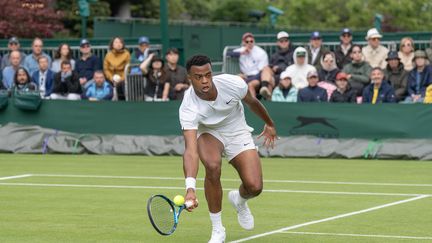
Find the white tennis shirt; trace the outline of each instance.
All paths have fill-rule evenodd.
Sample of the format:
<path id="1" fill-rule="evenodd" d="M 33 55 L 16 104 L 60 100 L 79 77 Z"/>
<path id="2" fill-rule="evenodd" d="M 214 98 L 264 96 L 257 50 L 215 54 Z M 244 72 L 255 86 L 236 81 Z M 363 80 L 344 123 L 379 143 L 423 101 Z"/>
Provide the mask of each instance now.
<path id="1" fill-rule="evenodd" d="M 210 129 L 215 130 L 221 133 L 229 134 L 231 136 L 247 131 L 251 132 L 253 129 L 247 125 L 245 118 L 243 106 L 241 100 L 247 95 L 248 87 L 244 80 L 238 76 L 227 74 L 222 74 L 213 77 L 213 83 L 217 90 L 217 98 L 213 101 L 207 101 L 202 99 L 197 96 L 192 86 L 188 89 L 185 92 L 183 100 L 179 110 L 180 123 L 183 130 L 197 130 Z"/>

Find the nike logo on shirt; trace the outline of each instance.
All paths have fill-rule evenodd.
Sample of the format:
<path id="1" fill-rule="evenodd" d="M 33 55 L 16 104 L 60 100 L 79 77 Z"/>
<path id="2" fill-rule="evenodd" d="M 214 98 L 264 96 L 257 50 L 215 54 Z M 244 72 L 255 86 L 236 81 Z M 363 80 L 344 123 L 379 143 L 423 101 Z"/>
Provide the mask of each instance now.
<path id="1" fill-rule="evenodd" d="M 234 99 L 232 98 L 227 102 L 225 103 L 228 104 Z"/>

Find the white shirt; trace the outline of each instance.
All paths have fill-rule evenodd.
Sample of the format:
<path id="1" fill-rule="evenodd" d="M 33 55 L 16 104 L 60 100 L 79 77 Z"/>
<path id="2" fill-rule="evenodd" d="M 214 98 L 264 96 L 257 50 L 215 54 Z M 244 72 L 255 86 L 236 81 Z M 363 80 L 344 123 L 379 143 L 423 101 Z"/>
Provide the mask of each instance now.
<path id="1" fill-rule="evenodd" d="M 259 73 L 265 66 L 268 66 L 268 56 L 266 52 L 260 47 L 255 45 L 249 53 L 240 55 L 239 59 L 240 69 L 242 73 L 248 76 L 255 75 Z M 243 52 L 245 48 L 246 47 L 242 47 L 234 50 L 234 52 Z"/>
<path id="2" fill-rule="evenodd" d="M 48 71 L 46 70 L 45 72 L 39 71 L 39 81 L 38 79 L 39 90 L 42 97 L 45 95 L 46 86 L 46 82 L 47 74 Z"/>
<path id="3" fill-rule="evenodd" d="M 207 101 L 202 99 L 197 96 L 192 86 L 188 89 L 185 92 L 183 100 L 179 110 L 180 123 L 183 130 L 201 130 L 206 128 L 215 130 L 223 134 L 228 134 L 232 136 L 238 133 L 244 132 L 245 130 L 251 132 L 253 129 L 247 125 L 245 118 L 243 106 L 241 100 L 247 95 L 248 87 L 244 80 L 238 76 L 227 74 L 222 74 L 213 77 L 213 83 L 217 91 L 217 98 L 213 101 Z"/>

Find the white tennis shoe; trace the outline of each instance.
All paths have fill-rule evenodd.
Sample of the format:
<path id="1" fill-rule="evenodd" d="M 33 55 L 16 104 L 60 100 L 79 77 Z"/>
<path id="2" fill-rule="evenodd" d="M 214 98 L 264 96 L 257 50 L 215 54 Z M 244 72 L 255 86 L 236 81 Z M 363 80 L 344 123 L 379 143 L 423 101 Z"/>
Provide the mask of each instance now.
<path id="1" fill-rule="evenodd" d="M 218 229 L 213 229 L 212 232 L 211 239 L 207 242 L 210 243 L 224 243 L 226 238 L 225 228 L 223 227 Z"/>
<path id="2" fill-rule="evenodd" d="M 254 227 L 254 218 L 247 204 L 247 202 L 243 203 L 239 203 L 239 199 L 240 195 L 238 190 L 234 190 L 229 192 L 228 197 L 231 204 L 235 209 L 237 211 L 238 217 L 238 221 L 241 227 L 247 230 L 252 230 Z"/>

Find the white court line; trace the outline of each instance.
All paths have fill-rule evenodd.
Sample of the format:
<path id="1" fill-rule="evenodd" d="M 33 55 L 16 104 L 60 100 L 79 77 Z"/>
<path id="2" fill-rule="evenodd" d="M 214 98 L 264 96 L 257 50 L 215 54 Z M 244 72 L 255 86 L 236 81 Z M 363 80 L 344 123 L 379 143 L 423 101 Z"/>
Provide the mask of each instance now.
<path id="1" fill-rule="evenodd" d="M 300 232 L 284 231 L 286 232 L 281 232 L 279 233 L 290 234 L 310 235 L 314 235 L 333 236 L 342 236 L 357 237 L 361 237 L 380 238 L 386 238 L 405 239 L 426 240 L 432 240 L 432 237 L 427 237 L 407 236 L 387 235 L 376 235 L 360 234 L 356 234 L 336 233 L 328 233 L 308 232 Z"/>
<path id="2" fill-rule="evenodd" d="M 29 177 L 33 175 L 31 174 L 22 174 L 24 175 L 19 175 L 4 177 L 0 177 L 0 180 L 6 180 L 15 179 Z"/>
<path id="3" fill-rule="evenodd" d="M 288 183 L 311 184 L 325 184 L 348 185 L 359 185 L 382 186 L 397 186 L 418 187 L 432 187 L 432 184 L 417 184 L 395 183 L 380 183 L 358 182 L 343 182 L 321 181 L 295 180 L 275 180 L 269 179 L 263 181 L 266 183 Z M 116 176 L 94 175 L 81 175 L 59 174 L 32 174 L 33 176 L 46 177 L 62 177 L 85 178 L 100 178 L 123 179 L 138 179 L 159 180 L 184 180 L 184 177 L 162 177 L 140 176 Z M 221 181 L 230 181 L 239 182 L 239 179 L 234 179 L 222 178 Z M 197 180 L 203 181 L 203 178 L 197 178 Z"/>
<path id="4" fill-rule="evenodd" d="M 96 185 L 74 184 L 57 184 L 35 183 L 0 183 L 0 186 L 23 186 L 46 187 L 69 187 L 92 188 L 111 188 L 134 189 L 151 189 L 174 190 L 184 190 L 184 187 L 157 186 L 142 186 L 120 185 Z M 315 191 L 293 190 L 284 190 L 268 189 L 264 189 L 263 192 L 274 193 L 291 193 L 314 194 L 320 194 L 343 195 L 356 195 L 379 196 L 399 196 L 397 197 L 406 196 L 421 196 L 425 195 L 428 196 L 432 196 L 432 194 L 414 194 L 392 193 L 386 193 L 352 192 L 324 191 Z M 223 188 L 224 191 L 229 191 L 239 189 L 237 188 Z M 204 190 L 204 188 L 197 188 L 197 190 Z"/>
<path id="5" fill-rule="evenodd" d="M 283 228 L 268 232 L 260 234 L 255 235 L 248 237 L 233 241 L 230 242 L 234 243 L 248 241 L 254 239 L 259 238 L 278 233 L 307 226 L 320 223 L 334 220 L 364 213 L 377 210 L 384 208 L 393 206 L 413 201 L 429 197 L 428 195 L 422 195 L 416 197 L 398 201 L 382 205 L 381 205 L 366 209 L 352 212 L 338 215 L 331 217 L 299 224 Z"/>

